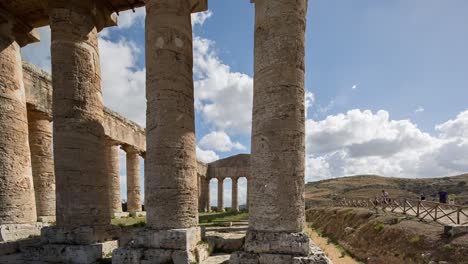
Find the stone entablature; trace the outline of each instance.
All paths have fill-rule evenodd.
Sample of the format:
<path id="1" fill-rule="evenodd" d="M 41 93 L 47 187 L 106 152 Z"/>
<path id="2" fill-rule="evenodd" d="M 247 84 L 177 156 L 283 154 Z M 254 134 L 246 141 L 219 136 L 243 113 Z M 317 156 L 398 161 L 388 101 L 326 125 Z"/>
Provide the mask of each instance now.
<path id="1" fill-rule="evenodd" d="M 24 81 L 26 93 L 26 99 L 29 111 L 36 111 L 46 114 L 52 121 L 52 83 L 50 74 L 27 62 L 23 62 L 23 67 Z M 143 153 L 146 151 L 146 142 L 145 129 L 134 122 L 105 107 L 103 124 L 105 135 L 110 139 L 121 145 L 127 145 L 135 147 L 139 151 Z"/>
<path id="2" fill-rule="evenodd" d="M 237 155 L 218 160 L 208 164 L 208 170 L 207 177 L 211 179 L 212 178 L 239 178 L 241 177 L 250 178 L 250 154 L 239 154 Z"/>
<path id="3" fill-rule="evenodd" d="M 49 14 L 47 8 L 47 0 L 16 0 L 14 1 L 6 1 L 6 3 L 1 3 L 7 11 L 13 13 L 25 23 L 33 27 L 39 27 L 49 25 Z M 104 1 L 95 1 L 96 5 L 100 5 L 100 9 L 104 9 L 108 12 L 114 12 L 116 13 L 127 10 L 132 10 L 139 7 L 143 7 L 145 4 L 145 0 L 106 0 Z M 204 11 L 208 9 L 208 0 L 189 0 L 191 3 L 193 13 Z M 113 23 L 111 16 L 106 24 Z M 83 0 L 84 3 L 90 0 Z"/>

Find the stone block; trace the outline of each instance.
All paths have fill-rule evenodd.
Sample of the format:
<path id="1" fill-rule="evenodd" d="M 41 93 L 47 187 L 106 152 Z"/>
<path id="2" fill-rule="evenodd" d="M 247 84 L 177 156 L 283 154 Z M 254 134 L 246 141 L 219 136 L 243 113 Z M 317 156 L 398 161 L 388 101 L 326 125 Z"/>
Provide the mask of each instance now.
<path id="1" fill-rule="evenodd" d="M 201 239 L 201 231 L 199 227 L 192 227 L 194 228 L 164 230 L 142 229 L 137 230 L 133 235 L 133 240 L 129 241 L 126 235 L 124 239 L 129 242 L 126 244 L 121 239 L 121 245 L 129 245 L 132 247 L 137 248 L 141 247 L 142 248 L 165 249 L 182 250 L 186 250 L 190 251 L 194 250 L 197 244 Z"/>
<path id="2" fill-rule="evenodd" d="M 24 259 L 31 262 L 38 261 L 42 261 L 46 263 L 59 263 L 82 264 L 91 264 L 101 259 L 105 256 L 110 254 L 118 245 L 118 241 L 107 241 L 107 242 L 88 245 L 78 245 L 56 244 L 46 244 L 39 246 L 29 247 L 24 249 Z"/>
<path id="3" fill-rule="evenodd" d="M 463 234 L 468 234 L 468 225 L 448 225 L 444 226 L 444 234 L 449 237 L 451 237 Z"/>
<path id="4" fill-rule="evenodd" d="M 304 233 L 297 233 L 275 232 L 266 232 L 254 231 L 250 230 L 247 234 L 245 243 L 244 247 L 245 251 L 254 253 L 273 254 L 282 254 L 302 256 L 308 256 L 310 252 L 310 238 Z"/>
<path id="5" fill-rule="evenodd" d="M 4 224 L 0 225 L 0 242 L 14 241 L 33 237 L 37 237 L 41 235 L 41 230 L 45 225 L 41 223 L 35 223 L 33 224 Z"/>
<path id="6" fill-rule="evenodd" d="M 44 243 L 51 244 L 58 244 L 81 245 L 87 245 L 106 241 L 115 239 L 120 236 L 120 228 L 116 226 L 107 225 L 109 226 L 96 227 L 86 226 L 70 229 L 56 226 L 44 228 L 42 229 L 41 236 Z"/>
<path id="7" fill-rule="evenodd" d="M 123 248 L 119 248 L 115 250 L 114 249 L 112 256 L 112 263 L 115 264 L 139 264 L 141 259 L 143 258 L 143 255 L 144 249 Z"/>

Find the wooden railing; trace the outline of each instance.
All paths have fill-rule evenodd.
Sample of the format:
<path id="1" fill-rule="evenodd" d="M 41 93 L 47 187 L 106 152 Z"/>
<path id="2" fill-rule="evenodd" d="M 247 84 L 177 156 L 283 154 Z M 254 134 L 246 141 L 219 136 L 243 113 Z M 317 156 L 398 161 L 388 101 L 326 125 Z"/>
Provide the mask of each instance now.
<path id="1" fill-rule="evenodd" d="M 340 207 L 349 207 L 372 208 L 377 209 L 414 216 L 422 220 L 427 220 L 437 222 L 441 224 L 447 224 L 468 225 L 468 207 L 464 207 L 456 205 L 445 204 L 441 203 L 411 199 L 403 199 L 395 200 L 391 199 L 385 200 L 381 199 L 353 200 L 342 199 L 333 201 L 330 205 Z"/>

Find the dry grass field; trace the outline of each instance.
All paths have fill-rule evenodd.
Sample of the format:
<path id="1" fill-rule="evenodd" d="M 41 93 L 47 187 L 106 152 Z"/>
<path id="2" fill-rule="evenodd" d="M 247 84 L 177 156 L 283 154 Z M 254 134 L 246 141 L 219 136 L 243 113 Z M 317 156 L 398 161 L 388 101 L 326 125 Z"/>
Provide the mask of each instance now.
<path id="1" fill-rule="evenodd" d="M 450 194 L 455 195 L 455 203 L 461 205 L 468 205 L 468 173 L 463 175 L 439 178 L 409 179 L 376 176 L 374 175 L 360 175 L 320 181 L 306 184 L 306 203 L 307 207 L 312 207 L 326 205 L 332 198 L 361 199 L 373 198 L 376 196 L 380 197 L 383 189 L 389 192 L 391 198 L 397 199 L 400 198 L 413 198 L 418 199 L 421 193 L 425 193 L 426 199 L 430 201 L 436 198 L 434 195 L 440 190 L 446 191 Z"/>

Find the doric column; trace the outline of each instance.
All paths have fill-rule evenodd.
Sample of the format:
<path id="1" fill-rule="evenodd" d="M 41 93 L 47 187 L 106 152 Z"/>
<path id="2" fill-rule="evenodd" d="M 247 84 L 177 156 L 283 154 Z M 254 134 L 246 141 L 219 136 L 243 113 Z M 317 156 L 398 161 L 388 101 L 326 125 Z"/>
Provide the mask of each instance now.
<path id="1" fill-rule="evenodd" d="M 250 224 L 252 229 L 260 231 L 301 232 L 304 224 L 304 169 L 305 147 L 304 84 L 304 48 L 307 0 L 292 1 L 288 0 L 255 0 L 255 60 L 253 116 L 252 130 L 251 181 Z"/>
<path id="2" fill-rule="evenodd" d="M 98 32 L 106 25 L 108 16 L 100 12 L 106 8 L 97 5 L 99 1 L 90 1 L 72 0 L 70 1 L 49 1 L 49 12 L 51 32 L 51 52 L 53 91 L 54 135 L 54 151 L 57 197 L 57 227 L 72 228 L 82 226 L 96 226 L 109 224 L 111 219 L 109 212 L 109 202 L 107 188 L 105 153 L 105 142 L 103 124 L 103 111 L 100 61 L 98 46 Z"/>
<path id="3" fill-rule="evenodd" d="M 173 229 L 194 227 L 198 225 L 197 172 L 194 113 L 192 34 L 191 17 L 192 1 L 180 0 L 146 0 L 146 49 L 147 83 L 146 89 L 147 103 L 147 173 L 145 177 L 147 216 L 147 226 L 158 229 Z"/>
<path id="4" fill-rule="evenodd" d="M 206 190 L 205 201 L 206 208 L 206 212 L 211 212 L 211 195 L 210 178 L 207 178 L 205 185 Z"/>
<path id="5" fill-rule="evenodd" d="M 0 227 L 5 224 L 20 224 L 33 223 L 37 220 L 31 164 L 31 159 L 28 138 L 28 124 L 25 91 L 23 80 L 22 62 L 19 48 L 35 40 L 31 33 L 31 29 L 23 25 L 0 7 Z M 0 242 L 9 240 L 0 233 Z"/>
<path id="6" fill-rule="evenodd" d="M 31 153 L 32 172 L 33 176 L 37 213 L 38 220 L 44 222 L 55 222 L 56 206 L 55 184 L 54 163 L 52 148 L 52 130 L 51 117 L 43 113 L 31 110 L 28 113 L 29 141 Z"/>
<path id="7" fill-rule="evenodd" d="M 232 180 L 232 209 L 234 212 L 238 212 L 239 211 L 238 198 L 238 179 L 237 177 L 233 177 Z"/>
<path id="8" fill-rule="evenodd" d="M 131 215 L 135 215 L 138 212 L 142 211 L 141 197 L 140 178 L 140 165 L 139 158 L 140 152 L 135 148 L 131 146 L 123 146 L 122 148 L 126 153 L 126 158 L 127 180 L 127 210 Z"/>
<path id="9" fill-rule="evenodd" d="M 218 200 L 217 211 L 219 212 L 223 212 L 224 210 L 224 178 L 218 178 L 218 191 L 217 196 L 218 194 Z"/>
<path id="10" fill-rule="evenodd" d="M 118 153 L 119 146 L 117 142 L 108 139 L 106 141 L 105 152 L 106 168 L 108 184 L 109 188 L 108 188 L 110 204 L 110 211 L 111 217 L 118 213 L 122 213 L 122 208 L 120 178 L 119 160 Z"/>
<path id="11" fill-rule="evenodd" d="M 310 239 L 303 231 L 305 216 L 304 191 L 305 187 L 304 170 L 305 151 L 304 78 L 305 37 L 307 0 L 255 0 L 255 32 L 254 93 L 252 127 L 251 175 L 249 186 L 249 227 L 244 246 L 245 252 L 233 254 L 230 263 L 269 263 L 274 261 L 280 263 L 328 263 L 323 255 L 311 256 Z"/>

